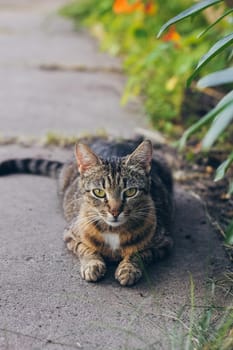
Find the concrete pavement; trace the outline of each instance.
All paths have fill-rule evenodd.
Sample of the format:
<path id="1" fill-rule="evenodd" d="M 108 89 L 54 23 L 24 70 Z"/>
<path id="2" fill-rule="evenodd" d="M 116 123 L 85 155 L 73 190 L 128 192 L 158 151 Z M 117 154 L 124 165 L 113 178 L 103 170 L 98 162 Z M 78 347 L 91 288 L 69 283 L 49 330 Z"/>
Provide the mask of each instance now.
<path id="1" fill-rule="evenodd" d="M 97 51 L 97 43 L 83 32 L 77 34 L 69 21 L 57 16 L 56 12 L 62 4 L 68 3 L 64 0 L 48 1 L 42 0 L 33 2 L 29 1 L 11 1 L 11 5 L 6 1 L 0 1 L 0 43 L 1 47 L 0 64 L 0 80 L 5 83 L 0 90 L 1 120 L 4 120 L 4 136 L 19 135 L 41 136 L 50 130 L 67 135 L 79 135 L 83 133 L 94 133 L 104 129 L 114 135 L 129 136 L 136 124 L 143 126 L 145 122 L 138 108 L 132 105 L 121 109 L 119 102 L 125 81 L 123 76 L 116 73 L 120 68 L 120 61 Z M 41 69 L 55 64 L 62 69 L 57 71 L 52 71 Z M 80 67 L 81 71 L 66 71 L 74 67 Z M 95 68 L 96 72 L 91 71 Z"/>
<path id="2" fill-rule="evenodd" d="M 145 277 L 139 284 L 131 288 L 123 288 L 114 279 L 114 266 L 110 267 L 105 279 L 97 284 L 89 284 L 80 279 L 79 264 L 76 258 L 67 251 L 61 237 L 65 223 L 61 214 L 56 195 L 56 184 L 54 180 L 42 177 L 18 175 L 0 178 L 0 329 L 0 350 L 63 350 L 79 349 L 92 350 L 171 349 L 172 339 L 176 338 L 177 350 L 182 350 L 181 337 L 176 331 L 174 320 L 177 316 L 189 327 L 190 323 L 190 277 L 194 280 L 196 313 L 200 313 L 207 306 L 213 303 L 218 306 L 230 303 L 222 290 L 216 290 L 215 297 L 211 296 L 211 280 L 225 271 L 228 263 L 218 238 L 206 217 L 203 202 L 178 188 L 175 195 L 176 208 L 173 232 L 176 246 L 171 257 L 149 268 Z M 70 23 L 58 17 L 55 12 L 66 0 L 15 0 L 7 1 L 0 0 L 0 80 L 1 136 L 34 136 L 39 138 L 50 130 L 69 135 L 80 135 L 84 132 L 92 133 L 103 128 L 110 134 L 118 136 L 132 136 L 134 127 L 145 126 L 139 106 L 119 107 L 119 100 L 125 79 L 119 74 L 106 72 L 106 67 L 120 68 L 119 61 L 99 52 L 94 41 L 85 33 L 75 33 Z M 27 148 L 15 144 L 0 146 L 0 161 L 9 157 L 39 156 L 63 160 L 70 159 L 71 151 L 59 148 L 34 146 Z M 75 65 L 86 65 L 86 72 L 46 71 L 39 69 L 42 64 Z M 88 72 L 88 67 L 98 67 L 98 72 Z"/>

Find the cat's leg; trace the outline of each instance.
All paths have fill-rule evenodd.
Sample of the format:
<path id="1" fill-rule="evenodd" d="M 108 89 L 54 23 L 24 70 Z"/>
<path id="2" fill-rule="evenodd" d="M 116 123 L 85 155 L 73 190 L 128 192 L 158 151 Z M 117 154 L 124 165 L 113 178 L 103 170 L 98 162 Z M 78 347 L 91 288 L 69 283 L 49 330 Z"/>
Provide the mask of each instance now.
<path id="1" fill-rule="evenodd" d="M 129 256 L 124 257 L 124 258 L 119 264 L 117 268 L 115 273 L 115 277 L 119 282 L 121 285 L 125 286 L 129 286 L 135 284 L 142 276 L 144 265 L 150 263 L 153 259 L 153 254 L 151 249 L 148 249 L 141 251 Z"/>
<path id="2" fill-rule="evenodd" d="M 153 242 L 152 247 L 153 259 L 154 261 L 162 259 L 168 255 L 169 255 L 173 247 L 173 240 L 169 234 L 161 234 L 163 235 L 159 235 L 155 236 Z"/>
<path id="3" fill-rule="evenodd" d="M 67 246 L 68 250 L 72 251 L 75 255 L 77 250 L 77 249 L 79 242 L 80 244 L 80 239 L 78 234 L 76 233 L 75 232 L 74 225 L 71 224 L 69 227 L 64 230 L 64 240 Z"/>
<path id="4" fill-rule="evenodd" d="M 163 258 L 170 253 L 173 246 L 173 241 L 171 237 L 167 235 L 156 235 L 153 241 L 150 248 L 138 252 L 132 255 L 125 257 L 119 264 L 115 273 L 115 278 L 119 281 L 121 285 L 128 286 L 135 284 L 142 276 L 143 271 L 146 265 L 154 261 L 159 260 Z"/>
<path id="5" fill-rule="evenodd" d="M 89 247 L 85 244 L 81 242 L 78 246 L 78 255 L 80 260 L 81 268 L 80 266 L 81 277 L 85 280 L 89 282 L 95 282 L 102 278 L 105 275 L 106 271 L 106 265 L 103 259 L 100 254 L 96 253 L 93 249 Z"/>
<path id="6" fill-rule="evenodd" d="M 106 272 L 106 265 L 103 259 L 100 254 L 96 253 L 96 251 L 81 241 L 80 237 L 74 233 L 73 226 L 69 229 L 65 230 L 64 240 L 67 244 L 67 248 L 73 252 L 74 254 L 78 256 L 81 264 L 80 269 L 81 277 L 85 280 L 89 282 L 96 282 L 104 276 Z"/>

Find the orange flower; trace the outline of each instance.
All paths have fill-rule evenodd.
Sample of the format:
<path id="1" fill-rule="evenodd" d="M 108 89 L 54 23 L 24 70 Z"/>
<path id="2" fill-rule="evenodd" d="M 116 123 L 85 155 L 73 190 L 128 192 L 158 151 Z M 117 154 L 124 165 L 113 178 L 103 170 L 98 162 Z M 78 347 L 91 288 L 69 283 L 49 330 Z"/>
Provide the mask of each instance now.
<path id="1" fill-rule="evenodd" d="M 156 13 L 157 9 L 157 8 L 151 1 L 149 2 L 145 5 L 144 6 L 144 11 L 146 14 L 150 14 L 151 15 Z"/>
<path id="2" fill-rule="evenodd" d="M 137 1 L 137 2 L 133 4 L 129 4 L 127 0 L 115 0 L 114 4 L 113 5 L 113 9 L 114 13 L 119 14 L 123 14 L 121 13 L 127 14 L 131 13 L 137 10 L 141 7 L 141 1 Z"/>
<path id="3" fill-rule="evenodd" d="M 162 39 L 165 43 L 166 42 L 172 41 L 178 44 L 179 43 L 181 38 L 180 34 L 176 31 L 175 26 L 171 26 L 168 31 L 168 33 L 163 36 Z"/>
<path id="4" fill-rule="evenodd" d="M 139 10 L 140 11 L 144 12 L 146 14 L 154 14 L 156 11 L 156 6 L 151 2 L 153 1 L 148 1 L 147 4 L 144 4 L 141 0 L 137 0 L 135 3 L 131 4 L 128 3 L 128 0 L 115 0 L 113 5 L 113 9 L 114 13 L 119 14 L 129 14 Z"/>

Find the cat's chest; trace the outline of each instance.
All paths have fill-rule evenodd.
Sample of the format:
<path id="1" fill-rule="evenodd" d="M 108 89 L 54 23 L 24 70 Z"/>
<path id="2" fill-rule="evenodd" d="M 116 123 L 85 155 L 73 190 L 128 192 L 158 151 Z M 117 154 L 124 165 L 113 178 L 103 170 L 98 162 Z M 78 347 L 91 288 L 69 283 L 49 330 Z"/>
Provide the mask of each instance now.
<path id="1" fill-rule="evenodd" d="M 112 250 L 116 250 L 120 248 L 120 239 L 119 234 L 115 233 L 108 232 L 104 232 L 103 234 L 102 232 L 102 236 L 106 245 L 108 245 Z"/>

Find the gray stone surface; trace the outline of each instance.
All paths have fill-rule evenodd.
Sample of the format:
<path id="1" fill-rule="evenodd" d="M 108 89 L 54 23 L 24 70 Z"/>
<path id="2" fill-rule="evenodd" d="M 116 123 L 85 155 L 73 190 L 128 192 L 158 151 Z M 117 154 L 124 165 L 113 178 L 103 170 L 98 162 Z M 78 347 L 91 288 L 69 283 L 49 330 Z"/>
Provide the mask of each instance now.
<path id="1" fill-rule="evenodd" d="M 190 276 L 192 276 L 195 286 L 196 303 L 199 307 L 209 304 L 210 287 L 206 283 L 208 278 L 223 271 L 227 263 L 217 237 L 213 233 L 203 210 L 203 203 L 178 189 L 176 191 L 176 207 L 174 229 L 175 248 L 171 257 L 150 267 L 145 278 L 133 288 L 122 288 L 114 279 L 114 266 L 110 267 L 105 279 L 97 284 L 86 283 L 80 277 L 78 260 L 67 251 L 62 240 L 62 233 L 65 226 L 56 196 L 56 184 L 54 180 L 45 178 L 19 175 L 0 179 L 0 191 L 1 195 L 0 210 L 1 215 L 0 232 L 2 243 L 0 249 L 1 272 L 0 279 L 1 310 L 0 317 L 0 349 L 71 349 L 76 348 L 91 349 L 150 349 L 149 345 L 153 344 L 152 349 L 169 349 L 170 343 L 167 336 L 172 334 L 174 327 L 171 317 L 175 317 L 186 304 L 185 314 L 181 316 L 189 326 L 190 296 Z M 66 159 L 70 158 L 70 152 L 50 149 L 19 149 L 15 145 L 1 150 L 1 159 L 5 158 L 5 154 L 22 156 L 32 154 L 51 158 Z"/>
<path id="2" fill-rule="evenodd" d="M 116 59 L 98 51 L 96 42 L 83 32 L 78 33 L 74 31 L 70 22 L 56 15 L 59 5 L 67 3 L 67 1 L 37 1 L 33 2 L 24 0 L 23 2 L 13 1 L 9 4 L 5 1 L 0 1 L 0 79 L 2 83 L 0 91 L 0 99 L 1 111 L 0 115 L 1 127 L 0 132 L 6 136 L 19 135 L 40 136 L 51 130 L 62 134 L 80 135 L 87 132 L 94 133 L 103 130 L 115 136 L 130 136 L 135 126 L 145 126 L 145 121 L 139 108 L 132 104 L 125 107 L 120 107 L 120 99 L 125 81 L 123 76 L 116 72 L 120 67 L 120 62 Z M 41 66 L 55 65 L 59 66 L 61 70 L 42 70 Z M 72 69 L 77 67 L 85 70 L 72 72 Z"/>
<path id="3" fill-rule="evenodd" d="M 31 136 L 36 136 L 40 137 L 51 131 L 61 134 L 67 135 L 81 135 L 87 133 L 94 133 L 104 130 L 109 133 L 116 136 L 129 136 L 133 134 L 133 130 L 136 125 L 141 125 L 142 123 L 137 112 L 130 108 L 122 109 L 119 104 L 122 81 L 121 76 L 114 76 L 98 73 L 93 74 L 89 73 L 81 73 L 63 72 L 51 73 L 25 69 L 18 70 L 14 69 L 0 70 L 0 78 L 4 83 L 4 89 L 0 89 L 1 121 L 4 122 L 0 132 L 6 136 L 18 135 Z"/>
<path id="4" fill-rule="evenodd" d="M 189 328 L 190 322 L 190 275 L 194 281 L 196 311 L 200 312 L 213 302 L 217 305 L 228 304 L 224 291 L 217 290 L 214 301 L 210 299 L 211 287 L 208 281 L 225 271 L 228 263 L 218 238 L 209 223 L 201 201 L 177 187 L 175 196 L 176 206 L 173 233 L 175 241 L 174 252 L 169 258 L 148 268 L 143 280 L 133 288 L 123 288 L 114 279 L 114 266 L 110 266 L 106 278 L 98 284 L 87 283 L 80 278 L 78 260 L 67 251 L 62 239 L 62 233 L 65 226 L 56 195 L 56 184 L 54 180 L 35 176 L 18 175 L 0 178 L 0 350 L 64 350 L 78 349 L 93 350 L 144 349 L 167 350 L 171 349 L 171 336 L 176 333 L 173 319 L 179 315 Z M 96 51 L 96 46 L 86 34 L 75 35 L 70 26 L 52 14 L 59 5 L 66 2 L 57 0 L 43 1 L 18 0 L 0 1 L 0 69 L 1 81 L 0 98 L 2 135 L 31 136 L 40 136 L 50 129 L 69 134 L 78 134 L 85 130 L 89 132 L 107 125 L 107 130 L 116 135 L 132 135 L 134 127 L 144 124 L 130 109 L 121 109 L 118 104 L 123 78 L 115 74 L 56 72 L 44 72 L 36 68 L 37 64 L 54 62 L 71 64 L 79 62 L 92 65 L 99 64 L 119 65 L 119 63 Z M 16 145 L 0 146 L 0 161 L 9 157 L 38 156 L 65 161 L 71 157 L 71 151 L 55 148 L 44 148 L 37 146 L 26 148 Z M 67 45 L 64 52 L 54 49 L 53 42 L 56 47 Z M 43 47 L 39 50 L 36 43 L 39 36 Z M 51 30 L 45 32 L 44 22 Z M 182 346 L 177 346 L 177 350 L 182 350 Z M 71 43 L 78 46 L 75 50 Z"/>

